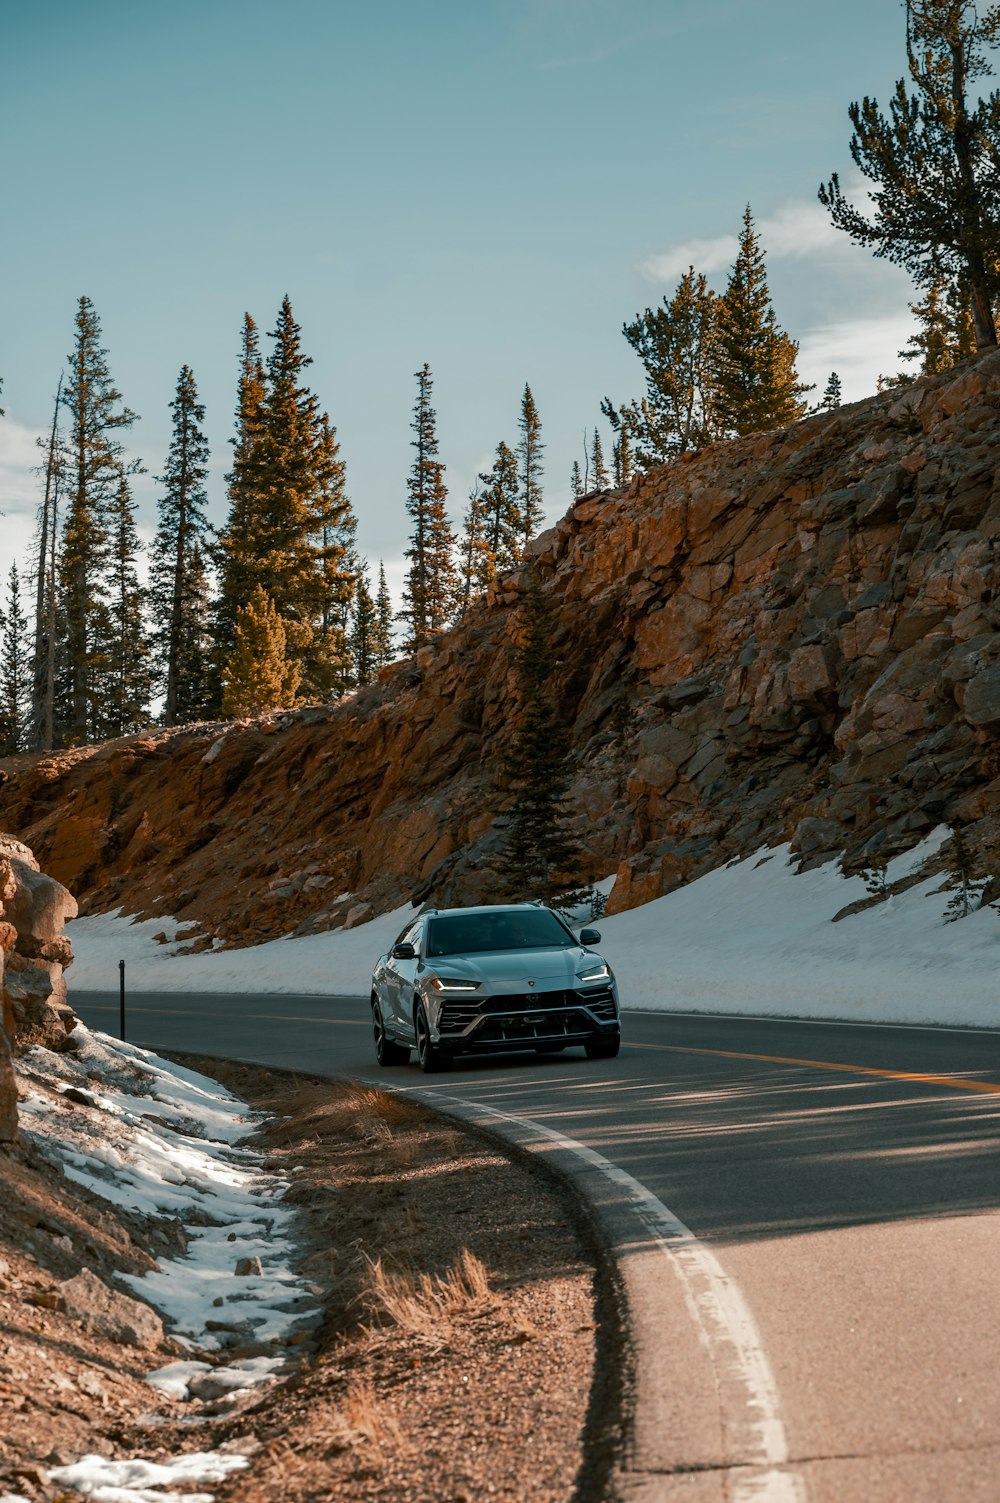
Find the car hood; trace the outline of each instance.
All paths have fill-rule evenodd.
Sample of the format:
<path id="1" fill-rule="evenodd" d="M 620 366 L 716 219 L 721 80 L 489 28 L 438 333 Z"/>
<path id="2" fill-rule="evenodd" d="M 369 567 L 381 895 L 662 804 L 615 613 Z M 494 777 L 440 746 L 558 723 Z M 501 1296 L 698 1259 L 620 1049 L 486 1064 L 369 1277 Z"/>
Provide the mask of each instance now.
<path id="1" fill-rule="evenodd" d="M 601 963 L 599 956 L 578 946 L 568 949 L 543 950 L 539 949 L 484 953 L 471 957 L 443 957 L 427 962 L 427 969 L 433 973 L 481 981 L 493 987 L 503 987 L 507 982 L 522 986 L 532 980 L 544 981 L 559 980 L 566 986 L 571 986 L 585 957 L 594 965 Z"/>

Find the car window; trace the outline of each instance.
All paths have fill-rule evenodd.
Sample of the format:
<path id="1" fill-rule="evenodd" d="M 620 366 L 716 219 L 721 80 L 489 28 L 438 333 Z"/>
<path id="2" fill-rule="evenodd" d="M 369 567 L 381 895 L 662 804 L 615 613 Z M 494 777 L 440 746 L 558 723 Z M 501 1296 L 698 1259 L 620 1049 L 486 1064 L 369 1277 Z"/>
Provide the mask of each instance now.
<path id="1" fill-rule="evenodd" d="M 539 948 L 568 948 L 576 944 L 576 940 L 547 909 L 515 910 L 459 914 L 434 918 L 428 921 L 427 956 L 438 956 Z"/>
<path id="2" fill-rule="evenodd" d="M 399 944 L 406 943 L 413 945 L 415 949 L 418 947 L 419 933 L 421 922 L 419 917 L 415 920 L 411 920 L 398 937 L 394 943 L 394 947 Z"/>

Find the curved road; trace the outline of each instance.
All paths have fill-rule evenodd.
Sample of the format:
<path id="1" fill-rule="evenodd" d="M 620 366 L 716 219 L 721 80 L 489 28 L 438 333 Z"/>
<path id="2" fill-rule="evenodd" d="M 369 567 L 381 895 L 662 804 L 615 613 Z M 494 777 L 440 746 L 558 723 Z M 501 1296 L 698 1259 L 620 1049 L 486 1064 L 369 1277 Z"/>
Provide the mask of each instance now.
<path id="1" fill-rule="evenodd" d="M 654 1432 L 642 1436 L 621 1493 L 637 1500 L 911 1503 L 995 1503 L 1000 1497 L 1000 1034 L 627 1012 L 624 1050 L 616 1062 L 587 1061 L 581 1054 L 483 1059 L 428 1078 L 413 1066 L 384 1072 L 387 1084 L 423 1092 L 577 1165 L 612 1199 L 629 1200 L 634 1235 L 623 1255 L 659 1287 L 660 1329 L 645 1332 L 646 1375 L 659 1388 Z M 364 999 L 135 994 L 129 997 L 128 1038 L 137 1043 L 329 1074 L 376 1075 Z M 77 992 L 71 1000 L 86 1023 L 117 1033 L 117 996 Z"/>

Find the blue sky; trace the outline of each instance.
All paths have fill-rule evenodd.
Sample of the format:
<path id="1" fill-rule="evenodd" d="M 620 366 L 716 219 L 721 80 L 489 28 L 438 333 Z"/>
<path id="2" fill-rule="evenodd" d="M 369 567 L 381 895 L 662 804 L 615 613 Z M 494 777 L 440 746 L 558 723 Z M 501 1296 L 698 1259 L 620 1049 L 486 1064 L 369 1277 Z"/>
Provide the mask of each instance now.
<path id="1" fill-rule="evenodd" d="M 33 435 L 46 425 L 81 292 L 95 301 L 118 387 L 141 417 L 127 441 L 151 471 L 137 486 L 144 532 L 155 526 L 156 481 L 170 435 L 168 406 L 182 362 L 195 369 L 214 455 L 210 515 L 222 522 L 242 312 L 268 330 L 287 291 L 313 361 L 311 382 L 338 429 L 363 552 L 398 579 L 406 540 L 405 495 L 415 371 L 426 359 L 434 374 L 441 446 L 456 525 L 472 481 L 501 438 L 514 443 L 522 387 L 531 384 L 544 426 L 548 515 L 566 507 L 569 470 L 606 394 L 621 400 L 641 393 L 641 368 L 620 333 L 622 323 L 670 290 L 690 258 L 722 288 L 746 201 L 760 222 L 778 320 L 802 344 L 800 372 L 821 383 L 837 367 L 849 397 L 867 393 L 878 371 L 893 371 L 907 329 L 910 282 L 833 232 L 814 196 L 821 178 L 849 168 L 847 103 L 869 91 L 885 98 L 901 69 L 903 12 L 896 0 L 506 0 L 343 3 L 339 0 L 180 0 L 168 7 L 116 0 L 24 2 L 7 10 L 0 90 L 6 185 L 1 365 L 7 419 L 0 422 L 0 560 L 24 553 L 35 502 Z"/>

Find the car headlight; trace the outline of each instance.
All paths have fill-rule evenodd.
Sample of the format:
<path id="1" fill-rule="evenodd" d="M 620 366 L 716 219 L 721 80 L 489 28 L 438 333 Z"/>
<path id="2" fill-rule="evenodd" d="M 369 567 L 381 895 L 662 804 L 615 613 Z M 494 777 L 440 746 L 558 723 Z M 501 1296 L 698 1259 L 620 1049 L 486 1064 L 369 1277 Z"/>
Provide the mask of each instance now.
<path id="1" fill-rule="evenodd" d="M 601 962 L 599 965 L 577 973 L 577 980 L 584 982 L 592 982 L 610 979 L 611 972 L 606 962 Z"/>
<path id="2" fill-rule="evenodd" d="M 457 978 L 441 977 L 432 974 L 427 979 L 431 986 L 438 991 L 473 991 L 479 989 L 479 983 L 471 980 Z"/>

